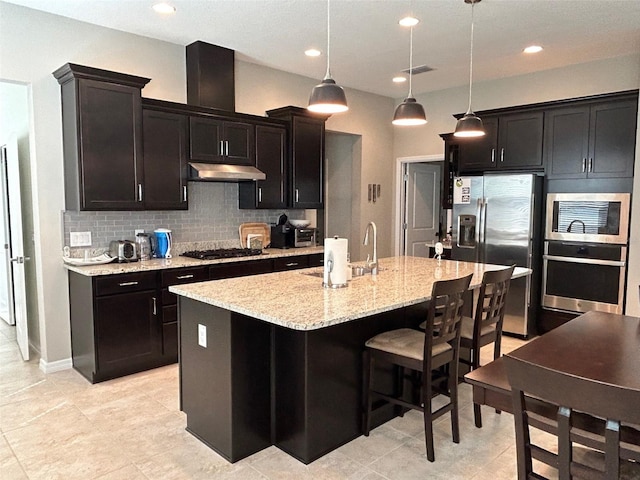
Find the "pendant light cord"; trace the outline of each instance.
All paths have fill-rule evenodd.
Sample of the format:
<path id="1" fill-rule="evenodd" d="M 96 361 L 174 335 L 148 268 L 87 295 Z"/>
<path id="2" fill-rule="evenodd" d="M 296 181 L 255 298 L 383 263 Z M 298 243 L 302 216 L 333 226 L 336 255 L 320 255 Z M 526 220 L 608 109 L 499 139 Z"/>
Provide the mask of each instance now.
<path id="1" fill-rule="evenodd" d="M 412 92 L 412 81 L 413 71 L 412 67 L 413 47 L 413 26 L 411 26 L 410 29 L 410 58 L 409 79 L 409 93 L 408 97 L 411 98 L 413 97 Z"/>
<path id="2" fill-rule="evenodd" d="M 327 0 L 327 68 L 326 72 L 325 79 L 331 79 L 330 66 L 330 0 Z"/>
<path id="3" fill-rule="evenodd" d="M 471 108 L 472 104 L 472 87 L 473 65 L 473 57 L 474 23 L 474 11 L 475 1 L 472 1 L 471 6 L 471 31 L 470 54 L 470 59 L 469 82 L 469 101 L 467 113 L 468 115 L 472 112 Z"/>

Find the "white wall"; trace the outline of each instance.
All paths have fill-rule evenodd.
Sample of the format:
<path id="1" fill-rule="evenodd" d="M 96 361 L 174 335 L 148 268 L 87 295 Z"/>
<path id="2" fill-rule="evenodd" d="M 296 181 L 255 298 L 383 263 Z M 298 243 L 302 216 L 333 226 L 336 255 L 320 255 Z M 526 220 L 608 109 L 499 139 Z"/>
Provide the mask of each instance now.
<path id="1" fill-rule="evenodd" d="M 59 85 L 51 73 L 65 63 L 71 62 L 145 77 L 153 79 L 143 90 L 143 96 L 179 102 L 186 101 L 185 60 L 184 47 L 96 26 L 0 2 L 0 78 L 30 84 L 32 89 L 32 155 L 33 159 L 32 174 L 36 249 L 37 253 L 36 265 L 38 276 L 42 367 L 46 370 L 69 364 L 70 338 L 67 277 L 60 258 L 62 249 L 61 213 L 64 207 L 61 106 Z M 384 191 L 390 192 L 391 182 L 393 137 L 390 122 L 394 100 L 357 91 L 346 90 L 351 112 L 329 119 L 327 129 L 363 135 L 363 183 L 382 183 Z M 306 106 L 311 89 L 320 79 L 306 78 L 243 62 L 236 62 L 236 107 L 239 112 L 263 115 L 265 110 L 287 105 Z M 361 223 L 373 219 L 380 225 L 391 224 L 391 195 L 384 196 L 374 207 L 363 208 Z M 390 253 L 390 238 L 380 239 L 381 252 Z"/>

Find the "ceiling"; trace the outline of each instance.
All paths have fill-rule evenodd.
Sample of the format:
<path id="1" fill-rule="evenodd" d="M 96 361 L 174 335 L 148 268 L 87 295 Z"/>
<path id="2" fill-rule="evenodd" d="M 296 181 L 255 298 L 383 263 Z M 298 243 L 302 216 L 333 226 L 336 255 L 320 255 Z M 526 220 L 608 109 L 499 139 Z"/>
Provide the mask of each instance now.
<path id="1" fill-rule="evenodd" d="M 199 40 L 233 49 L 238 59 L 321 80 L 326 70 L 326 56 L 311 58 L 304 55 L 304 50 L 311 47 L 326 50 L 327 4 L 326 0 L 168 0 L 178 10 L 171 16 L 156 14 L 151 8 L 155 0 L 1 0 L 95 24 L 183 45 Z M 413 76 L 413 94 L 468 84 L 471 7 L 462 0 L 332 0 L 331 5 L 331 73 L 339 85 L 395 98 L 406 96 L 407 84 L 393 84 L 391 78 L 409 67 L 409 30 L 398 25 L 398 20 L 411 13 L 422 21 L 414 30 L 414 66 L 429 65 L 434 71 Z M 482 0 L 475 8 L 474 81 L 489 80 L 629 54 L 640 55 L 640 0 Z M 533 43 L 543 45 L 544 51 L 535 55 L 522 54 L 522 48 Z"/>

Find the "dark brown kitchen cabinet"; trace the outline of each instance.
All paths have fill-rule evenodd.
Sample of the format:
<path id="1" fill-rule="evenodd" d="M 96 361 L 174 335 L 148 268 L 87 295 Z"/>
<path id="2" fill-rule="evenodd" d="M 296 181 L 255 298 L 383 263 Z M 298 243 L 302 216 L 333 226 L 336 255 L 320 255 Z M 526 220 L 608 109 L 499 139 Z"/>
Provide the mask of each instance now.
<path id="1" fill-rule="evenodd" d="M 459 144 L 459 169 L 461 173 L 500 170 L 529 170 L 542 169 L 543 163 L 542 149 L 543 141 L 543 112 L 539 111 L 506 114 L 495 117 L 483 117 L 486 133 L 484 137 L 461 140 Z"/>
<path id="2" fill-rule="evenodd" d="M 300 256 L 291 256 L 275 258 L 273 261 L 273 270 L 274 272 L 290 270 L 294 270 L 309 267 L 309 259 L 308 255 L 302 255 Z"/>
<path id="3" fill-rule="evenodd" d="M 318 254 L 310 254 L 308 259 L 309 267 L 314 267 L 323 266 L 324 264 L 324 255 L 325 254 L 322 253 Z"/>
<path id="4" fill-rule="evenodd" d="M 143 114 L 144 181 L 142 191 L 142 197 L 145 210 L 188 210 L 187 185 L 187 117 L 184 115 L 144 109 Z"/>
<path id="5" fill-rule="evenodd" d="M 238 165 L 255 165 L 254 142 L 254 125 L 238 121 L 191 116 L 189 120 L 190 138 L 190 160 L 212 163 L 222 163 Z"/>
<path id="6" fill-rule="evenodd" d="M 148 272 L 90 277 L 69 271 L 69 286 L 72 340 L 72 355 L 74 368 L 93 383 L 110 379 L 156 367 L 167 363 L 162 356 L 162 329 L 156 285 L 156 272 Z"/>
<path id="7" fill-rule="evenodd" d="M 289 185 L 288 189 L 289 197 L 288 206 L 297 209 L 313 209 L 322 208 L 324 197 L 324 176 L 325 122 L 328 116 L 315 114 L 305 109 L 297 107 L 285 107 L 267 112 L 269 117 L 282 119 L 289 122 L 289 137 L 288 141 L 289 161 Z"/>
<path id="8" fill-rule="evenodd" d="M 629 99 L 561 108 L 548 111 L 545 118 L 545 157 L 548 179 L 572 178 L 602 178 L 633 177 L 637 115 L 637 95 L 634 100 Z"/>
<path id="9" fill-rule="evenodd" d="M 260 259 L 258 260 L 249 260 L 237 262 L 224 263 L 212 265 L 209 268 L 209 279 L 214 280 L 239 277 L 267 273 L 271 273 L 273 269 L 272 259 Z"/>
<path id="10" fill-rule="evenodd" d="M 287 134 L 285 126 L 256 125 L 255 132 L 256 167 L 266 174 L 266 179 L 253 182 L 239 182 L 239 207 L 245 209 L 258 209 L 262 208 L 273 209 L 287 208 Z"/>
<path id="11" fill-rule="evenodd" d="M 67 63 L 53 73 L 61 86 L 64 160 L 65 170 L 65 202 L 67 210 L 142 210 L 141 191 L 144 179 L 143 168 L 141 90 L 150 79 Z"/>

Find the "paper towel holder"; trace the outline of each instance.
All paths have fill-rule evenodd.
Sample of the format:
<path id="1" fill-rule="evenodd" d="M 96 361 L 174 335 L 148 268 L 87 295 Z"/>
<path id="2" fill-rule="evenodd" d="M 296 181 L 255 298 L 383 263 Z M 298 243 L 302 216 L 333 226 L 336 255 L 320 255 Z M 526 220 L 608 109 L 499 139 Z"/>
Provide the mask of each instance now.
<path id="1" fill-rule="evenodd" d="M 332 282 L 331 275 L 333 271 L 334 262 L 333 259 L 333 252 L 327 252 L 328 257 L 325 263 L 325 269 L 329 268 L 328 269 L 326 277 L 327 277 L 327 282 L 323 282 L 323 287 L 332 289 L 343 288 L 348 286 L 348 282 L 342 283 L 337 284 Z M 336 235 L 334 238 L 338 238 Z"/>

